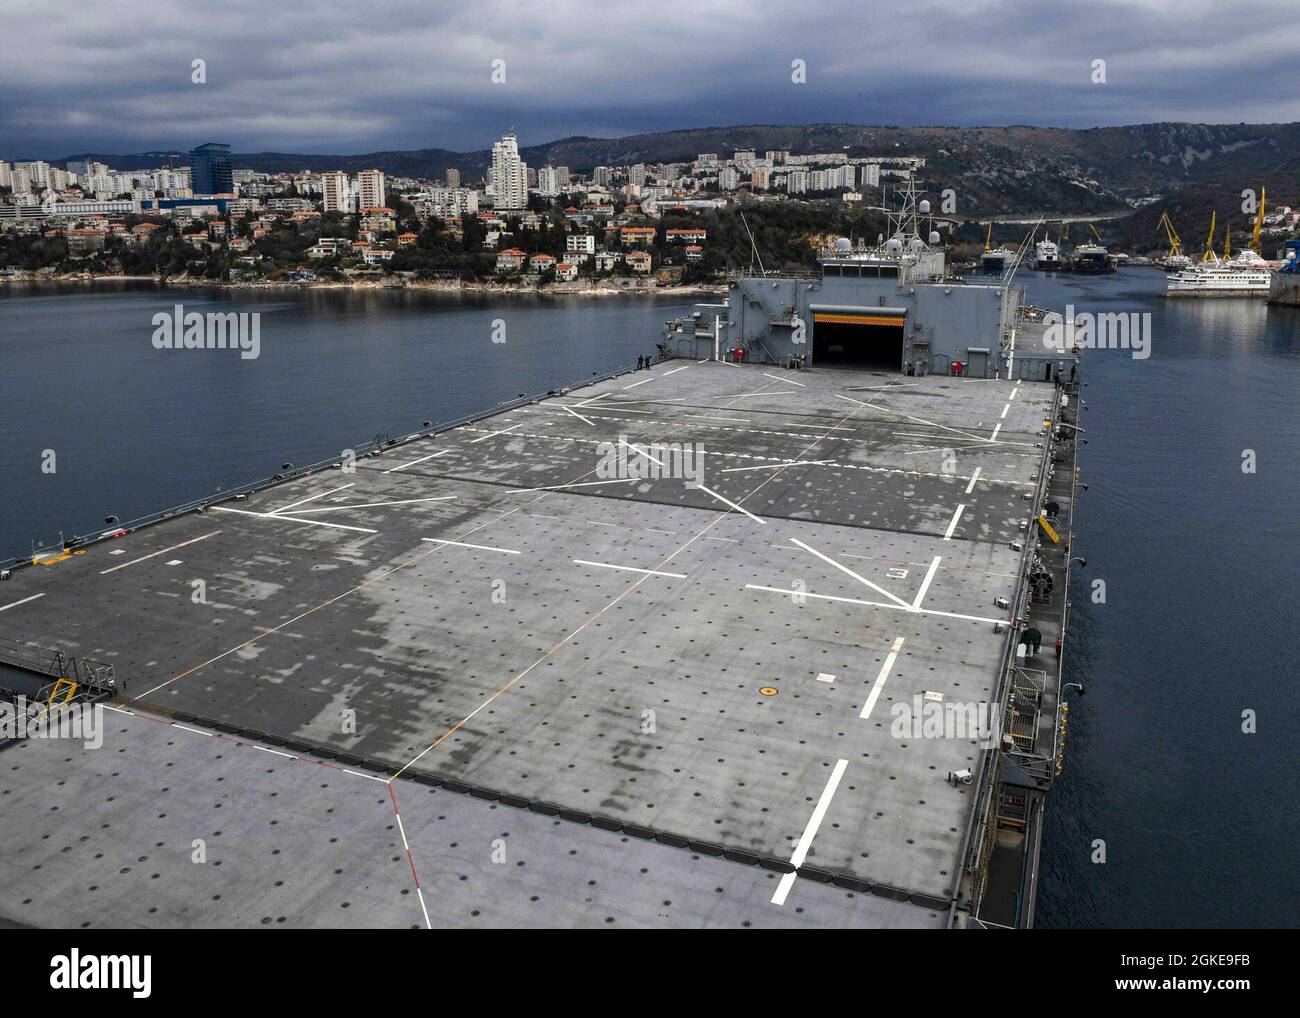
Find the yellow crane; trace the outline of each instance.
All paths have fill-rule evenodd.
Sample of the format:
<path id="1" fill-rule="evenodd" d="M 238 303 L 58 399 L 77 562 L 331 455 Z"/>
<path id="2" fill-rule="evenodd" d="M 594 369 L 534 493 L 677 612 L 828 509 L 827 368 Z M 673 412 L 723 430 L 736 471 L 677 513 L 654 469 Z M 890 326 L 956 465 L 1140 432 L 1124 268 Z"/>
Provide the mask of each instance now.
<path id="1" fill-rule="evenodd" d="M 1166 212 L 1162 212 L 1158 227 L 1165 229 L 1170 247 L 1168 258 L 1176 258 L 1181 252 L 1182 242 L 1174 227 L 1170 218 Z"/>
<path id="2" fill-rule="evenodd" d="M 1252 238 L 1252 248 L 1256 253 L 1260 253 L 1260 244 L 1262 223 L 1264 215 L 1266 200 L 1266 185 L 1261 185 L 1260 199 L 1257 210 Z"/>
<path id="3" fill-rule="evenodd" d="M 1089 222 L 1088 224 L 1090 229 L 1097 241 L 1099 245 L 1104 245 L 1103 239 L 1096 229 L 1093 223 Z"/>
<path id="4" fill-rule="evenodd" d="M 992 222 L 990 221 L 984 247 L 984 252 L 988 252 L 991 248 L 991 240 Z"/>
<path id="5" fill-rule="evenodd" d="M 1209 261 L 1214 257 L 1213 248 L 1213 239 L 1216 228 L 1216 223 L 1217 211 L 1212 211 L 1212 215 L 1210 227 L 1204 251 L 1201 259 L 1202 263 Z"/>

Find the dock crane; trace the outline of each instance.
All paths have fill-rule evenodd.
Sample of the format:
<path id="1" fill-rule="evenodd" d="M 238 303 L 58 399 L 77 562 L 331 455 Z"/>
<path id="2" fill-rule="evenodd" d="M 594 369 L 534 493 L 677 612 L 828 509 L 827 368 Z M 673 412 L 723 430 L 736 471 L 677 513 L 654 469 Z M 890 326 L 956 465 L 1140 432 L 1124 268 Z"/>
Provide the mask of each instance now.
<path id="1" fill-rule="evenodd" d="M 1170 218 L 1166 212 L 1162 212 L 1158 227 L 1164 229 L 1166 233 L 1170 247 L 1168 258 L 1171 259 L 1177 258 L 1181 253 L 1182 245 L 1181 239 L 1177 233 Z"/>
<path id="2" fill-rule="evenodd" d="M 1217 210 L 1212 210 L 1212 215 L 1210 227 L 1204 251 L 1201 260 L 1202 263 L 1208 262 L 1214 258 L 1213 245 L 1213 240 L 1216 228 L 1216 224 Z"/>
<path id="3" fill-rule="evenodd" d="M 1260 253 L 1260 249 L 1261 231 L 1266 202 L 1266 185 L 1261 185 L 1260 197 L 1257 209 L 1252 238 L 1252 248 L 1256 253 Z"/>
<path id="4" fill-rule="evenodd" d="M 986 237 L 984 248 L 984 252 L 987 253 L 991 248 L 991 240 L 992 222 L 990 221 Z"/>

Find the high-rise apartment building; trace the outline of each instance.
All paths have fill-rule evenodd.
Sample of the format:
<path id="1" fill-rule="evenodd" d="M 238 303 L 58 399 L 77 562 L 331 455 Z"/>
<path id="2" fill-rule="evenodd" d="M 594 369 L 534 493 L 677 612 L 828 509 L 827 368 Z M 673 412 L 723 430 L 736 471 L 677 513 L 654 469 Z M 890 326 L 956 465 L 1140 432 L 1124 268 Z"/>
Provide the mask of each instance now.
<path id="1" fill-rule="evenodd" d="M 386 196 L 385 175 L 378 169 L 360 171 L 358 175 L 358 185 L 359 205 L 360 209 L 386 207 Z"/>
<path id="2" fill-rule="evenodd" d="M 341 171 L 330 171 L 321 174 L 324 212 L 349 212 L 353 211 L 350 186 L 347 174 Z"/>
<path id="3" fill-rule="evenodd" d="M 490 175 L 497 209 L 516 210 L 526 209 L 528 200 L 527 168 L 519 156 L 516 135 L 511 131 L 493 145 Z"/>

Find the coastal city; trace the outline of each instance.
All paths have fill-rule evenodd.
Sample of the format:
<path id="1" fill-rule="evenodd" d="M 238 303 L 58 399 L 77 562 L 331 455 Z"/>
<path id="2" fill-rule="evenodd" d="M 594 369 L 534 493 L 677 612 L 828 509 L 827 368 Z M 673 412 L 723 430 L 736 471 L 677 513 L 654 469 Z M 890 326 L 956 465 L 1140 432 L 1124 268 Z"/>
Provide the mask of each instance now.
<path id="1" fill-rule="evenodd" d="M 637 292 L 715 285 L 754 258 L 733 220 L 747 209 L 758 216 L 793 202 L 815 213 L 800 240 L 805 268 L 855 217 L 860 230 L 880 225 L 889 189 L 907 186 L 926 174 L 925 156 L 743 150 L 697 154 L 691 161 L 596 166 L 580 172 L 565 165 L 528 166 L 513 132 L 495 142 L 482 180 L 463 179 L 460 168 L 448 166 L 438 180 L 389 175 L 381 169 L 261 172 L 236 166 L 229 144 L 205 143 L 165 166 L 120 170 L 95 160 L 0 162 L 0 274 L 20 278 L 156 277 L 183 282 L 460 286 L 538 290 L 553 293 Z M 1282 282 L 1292 281 L 1300 211 L 1285 204 L 1266 205 L 1261 194 L 1252 237 L 1247 216 L 1240 238 L 1251 243 L 1232 257 L 1231 227 L 1225 222 L 1220 256 L 1214 222 L 1197 264 L 1165 212 L 1156 231 L 1139 238 L 1141 255 L 1106 247 L 1096 225 L 1153 204 L 1155 196 L 1130 197 L 1121 213 L 998 228 L 1012 246 L 995 242 L 993 219 L 940 218 L 958 268 L 999 275 L 1015 262 L 1030 270 L 1106 272 L 1126 263 L 1159 265 L 1171 271 L 1170 294 L 1268 296 L 1271 270 L 1288 268 Z M 1073 256 L 1060 231 L 1077 222 L 1082 239 Z M 1028 232 L 1035 245 L 1015 260 L 1017 235 Z"/>

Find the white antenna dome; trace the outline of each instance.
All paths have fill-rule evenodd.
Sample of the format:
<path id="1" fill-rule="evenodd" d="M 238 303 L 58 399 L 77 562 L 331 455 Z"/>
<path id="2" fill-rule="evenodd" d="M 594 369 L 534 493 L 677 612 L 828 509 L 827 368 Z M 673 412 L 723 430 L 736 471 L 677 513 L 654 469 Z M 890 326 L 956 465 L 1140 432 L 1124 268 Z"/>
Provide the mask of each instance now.
<path id="1" fill-rule="evenodd" d="M 852 243 L 849 238 L 841 237 L 835 241 L 835 249 L 840 252 L 849 252 L 852 248 Z"/>
<path id="2" fill-rule="evenodd" d="M 924 199 L 919 202 L 918 209 L 919 213 L 923 215 L 928 215 L 931 210 L 930 201 Z"/>
<path id="3" fill-rule="evenodd" d="M 885 245 L 885 249 L 890 253 L 897 253 L 901 251 L 902 245 L 898 238 L 891 238 Z"/>
<path id="4" fill-rule="evenodd" d="M 941 240 L 940 233 L 937 231 L 931 231 L 929 235 L 929 244 L 934 245 L 938 245 Z"/>

